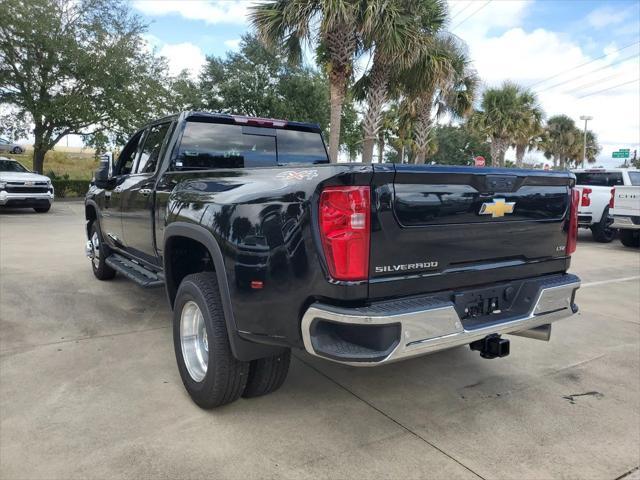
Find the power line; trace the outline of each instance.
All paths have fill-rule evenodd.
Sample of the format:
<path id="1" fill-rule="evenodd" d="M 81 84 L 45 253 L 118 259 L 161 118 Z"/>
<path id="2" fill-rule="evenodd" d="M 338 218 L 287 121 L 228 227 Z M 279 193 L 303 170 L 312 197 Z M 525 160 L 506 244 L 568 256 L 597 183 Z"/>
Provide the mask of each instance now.
<path id="1" fill-rule="evenodd" d="M 575 94 L 576 92 L 584 89 L 598 84 L 602 84 L 603 82 L 622 77 L 624 75 L 615 75 L 615 76 L 607 78 L 599 78 L 598 80 L 586 83 L 576 87 L 570 88 L 570 89 L 563 92 L 561 93 L 565 94 L 569 94 L 573 93 Z"/>
<path id="2" fill-rule="evenodd" d="M 452 31 L 459 27 L 461 25 L 476 14 L 481 10 L 487 6 L 493 0 L 489 0 L 469 15 L 466 17 L 455 26 L 451 28 Z"/>
<path id="3" fill-rule="evenodd" d="M 637 79 L 609 87 L 601 90 L 577 97 L 579 99 L 594 95 L 601 93 L 633 83 L 640 81 L 640 77 Z"/>
<path id="4" fill-rule="evenodd" d="M 635 54 L 631 56 L 603 66 L 589 72 L 586 72 L 575 77 L 557 83 L 538 91 L 540 93 L 557 87 L 585 77 L 586 76 L 597 72 L 614 66 L 637 57 L 640 56 L 640 54 Z"/>
<path id="5" fill-rule="evenodd" d="M 457 17 L 463 12 L 469 8 L 474 2 L 473 0 L 472 0 L 468 2 L 468 4 L 461 9 L 456 12 L 451 18 L 450 21 L 452 21 Z"/>
<path id="6" fill-rule="evenodd" d="M 586 62 L 566 70 L 560 72 L 556 74 L 533 83 L 528 86 L 530 88 L 536 85 L 540 84 L 569 72 L 573 71 L 596 61 L 604 58 L 614 53 L 616 53 L 635 45 L 640 44 L 640 41 L 636 41 L 632 43 L 618 49 Z"/>

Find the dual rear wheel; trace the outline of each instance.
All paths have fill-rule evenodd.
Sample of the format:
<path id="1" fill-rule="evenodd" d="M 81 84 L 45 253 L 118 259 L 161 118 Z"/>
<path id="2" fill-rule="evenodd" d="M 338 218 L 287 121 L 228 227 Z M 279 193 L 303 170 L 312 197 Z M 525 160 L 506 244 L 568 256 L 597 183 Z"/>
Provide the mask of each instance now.
<path id="1" fill-rule="evenodd" d="M 177 293 L 174 308 L 173 330 L 174 346 L 178 367 L 184 386 L 195 403 L 201 407 L 208 409 L 231 403 L 241 397 L 249 398 L 264 395 L 277 390 L 283 383 L 287 375 L 290 361 L 290 349 L 276 356 L 259 359 L 248 362 L 237 360 L 232 354 L 216 275 L 212 272 L 203 272 L 186 276 L 181 283 Z"/>

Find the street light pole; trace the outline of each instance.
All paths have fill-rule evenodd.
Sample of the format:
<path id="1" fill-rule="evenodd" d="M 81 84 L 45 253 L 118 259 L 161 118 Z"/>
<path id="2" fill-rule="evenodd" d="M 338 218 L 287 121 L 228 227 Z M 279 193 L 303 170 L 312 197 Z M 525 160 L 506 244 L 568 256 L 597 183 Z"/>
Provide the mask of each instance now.
<path id="1" fill-rule="evenodd" d="M 579 119 L 584 120 L 584 127 L 583 148 L 583 158 L 581 167 L 583 168 L 586 161 L 586 149 L 587 143 L 586 139 L 587 133 L 587 123 L 588 121 L 593 119 L 593 117 L 591 116 L 584 115 L 579 117 L 581 118 Z"/>

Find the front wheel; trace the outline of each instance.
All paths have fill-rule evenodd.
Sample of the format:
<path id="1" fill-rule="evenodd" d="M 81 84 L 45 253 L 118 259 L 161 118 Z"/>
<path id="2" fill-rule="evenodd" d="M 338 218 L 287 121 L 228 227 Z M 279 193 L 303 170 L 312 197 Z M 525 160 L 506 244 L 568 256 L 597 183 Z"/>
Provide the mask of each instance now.
<path id="1" fill-rule="evenodd" d="M 19 154 L 23 153 L 23 149 L 21 147 L 17 146 L 12 149 L 11 153 L 15 154 Z"/>
<path id="2" fill-rule="evenodd" d="M 93 273 L 96 278 L 100 280 L 108 280 L 113 279 L 116 273 L 105 261 L 108 255 L 108 247 L 103 242 L 101 232 L 97 220 L 92 223 L 90 230 L 91 256 L 91 264 Z"/>
<path id="3" fill-rule="evenodd" d="M 628 229 L 620 229 L 620 240 L 623 245 L 627 247 L 636 248 L 640 248 L 640 231 L 636 231 Z"/>
<path id="4" fill-rule="evenodd" d="M 187 391 L 195 403 L 202 408 L 209 409 L 230 403 L 238 399 L 246 387 L 250 363 L 237 360 L 232 353 L 216 276 L 214 272 L 203 272 L 186 276 L 181 282 L 175 299 L 173 323 L 174 348 L 180 376 Z"/>
<path id="5" fill-rule="evenodd" d="M 50 211 L 51 207 L 50 203 L 48 206 L 44 207 L 34 207 L 35 212 L 40 213 L 46 213 Z"/>

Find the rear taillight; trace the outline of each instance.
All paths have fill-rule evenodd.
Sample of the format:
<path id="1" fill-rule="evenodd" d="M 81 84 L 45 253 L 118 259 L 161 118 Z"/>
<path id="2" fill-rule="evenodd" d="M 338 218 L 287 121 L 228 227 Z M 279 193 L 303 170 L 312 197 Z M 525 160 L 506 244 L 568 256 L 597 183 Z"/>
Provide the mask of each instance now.
<path id="1" fill-rule="evenodd" d="M 577 244 L 578 226 L 578 205 L 580 201 L 580 194 L 578 190 L 572 188 L 571 193 L 571 202 L 569 211 L 568 228 L 567 235 L 566 254 L 570 255 L 575 252 Z"/>
<path id="2" fill-rule="evenodd" d="M 609 204 L 609 208 L 612 209 L 614 208 L 615 198 L 615 188 L 616 187 L 612 188 L 610 193 L 611 193 Z"/>
<path id="3" fill-rule="evenodd" d="M 588 188 L 582 188 L 581 201 L 581 206 L 586 207 L 586 206 L 590 206 L 590 196 L 588 196 L 592 193 L 592 189 Z"/>
<path id="4" fill-rule="evenodd" d="M 368 278 L 369 251 L 370 239 L 370 188 L 365 186 L 326 187 L 321 193 L 319 209 L 319 227 L 323 250 L 331 277 L 337 280 L 353 281 L 364 280 Z"/>

